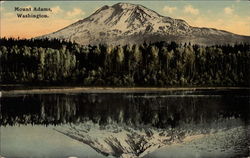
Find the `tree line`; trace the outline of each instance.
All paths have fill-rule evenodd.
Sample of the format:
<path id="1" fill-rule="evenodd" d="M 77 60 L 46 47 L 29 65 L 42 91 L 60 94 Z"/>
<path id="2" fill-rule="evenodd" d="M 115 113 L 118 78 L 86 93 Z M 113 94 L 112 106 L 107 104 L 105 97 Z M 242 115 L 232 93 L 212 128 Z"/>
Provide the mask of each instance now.
<path id="1" fill-rule="evenodd" d="M 137 45 L 116 46 L 112 45 L 83 46 L 75 43 L 55 39 L 51 40 L 47 39 L 22 39 L 2 38 L 0 41 L 1 44 L 0 49 L 1 67 L 0 72 L 1 76 L 0 80 L 1 84 L 12 83 L 37 84 L 56 85 L 67 85 L 100 86 L 250 86 L 250 45 L 246 44 L 204 46 L 185 44 L 178 44 L 174 42 L 168 43 L 164 42 L 148 43 Z"/>

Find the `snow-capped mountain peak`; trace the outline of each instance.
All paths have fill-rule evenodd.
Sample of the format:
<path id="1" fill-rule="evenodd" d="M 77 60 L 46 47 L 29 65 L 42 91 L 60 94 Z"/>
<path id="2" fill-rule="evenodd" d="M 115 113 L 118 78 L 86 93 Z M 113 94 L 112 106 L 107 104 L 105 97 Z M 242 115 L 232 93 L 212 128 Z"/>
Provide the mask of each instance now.
<path id="1" fill-rule="evenodd" d="M 127 3 L 118 3 L 112 6 L 104 6 L 99 9 L 93 14 L 85 20 L 86 19 L 79 21 L 82 22 L 86 22 L 98 24 L 96 27 L 98 27 L 98 30 L 100 26 L 104 27 L 102 28 L 109 27 L 105 29 L 111 29 L 116 30 L 119 32 L 123 32 L 134 30 L 134 32 L 142 31 L 146 29 L 149 29 L 148 25 L 155 26 L 155 24 L 159 24 L 159 23 L 163 22 L 162 16 L 161 16 L 155 12 L 144 7 L 140 5 L 136 5 Z M 129 33 L 132 34 L 132 32 Z"/>
<path id="2" fill-rule="evenodd" d="M 141 5 L 126 3 L 118 3 L 111 6 L 105 5 L 86 18 L 70 25 L 60 30 L 50 34 L 41 37 L 56 38 L 74 41 L 84 45 L 93 44 L 93 45 L 102 43 L 111 44 L 129 44 L 127 43 L 136 44 L 145 42 L 166 41 L 174 41 L 179 43 L 188 42 L 196 44 L 204 44 L 206 45 L 213 44 L 241 42 L 250 42 L 250 38 L 233 34 L 228 32 L 214 29 L 193 27 L 183 20 L 163 16 L 152 10 Z"/>

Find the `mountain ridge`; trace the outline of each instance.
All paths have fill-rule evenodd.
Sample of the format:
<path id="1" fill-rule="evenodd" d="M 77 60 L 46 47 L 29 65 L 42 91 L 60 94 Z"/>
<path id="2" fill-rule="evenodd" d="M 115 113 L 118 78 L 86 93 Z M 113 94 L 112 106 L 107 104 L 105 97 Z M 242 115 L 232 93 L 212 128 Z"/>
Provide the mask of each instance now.
<path id="1" fill-rule="evenodd" d="M 104 5 L 89 16 L 57 31 L 49 34 L 38 37 L 39 38 L 54 38 L 72 41 L 83 45 L 112 44 L 119 44 L 123 45 L 128 44 L 139 44 L 145 42 L 152 42 L 165 41 L 169 42 L 174 41 L 178 43 L 188 43 L 204 45 L 225 44 L 246 43 L 250 43 L 250 36 L 239 35 L 223 30 L 219 30 L 214 28 L 196 27 L 190 26 L 185 20 L 179 19 L 174 19 L 170 17 L 161 15 L 158 13 L 141 5 L 126 3 L 118 3 L 111 6 Z"/>

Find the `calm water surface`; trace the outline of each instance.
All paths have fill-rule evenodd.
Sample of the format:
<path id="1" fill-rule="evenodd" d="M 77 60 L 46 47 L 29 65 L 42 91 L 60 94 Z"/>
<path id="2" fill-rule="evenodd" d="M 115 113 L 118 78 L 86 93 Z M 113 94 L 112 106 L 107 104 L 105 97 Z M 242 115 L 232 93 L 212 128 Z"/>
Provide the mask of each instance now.
<path id="1" fill-rule="evenodd" d="M 198 157 L 202 158 L 215 157 L 245 157 L 249 156 L 250 132 L 249 126 L 250 100 L 250 95 L 249 90 L 244 90 L 212 90 L 190 91 L 180 91 L 133 93 L 109 93 L 45 94 L 13 95 L 1 97 L 1 114 L 0 118 L 1 130 L 1 138 L 0 155 L 6 157 L 19 157 L 23 158 L 30 157 L 66 158 L 71 157 L 87 157 L 91 158 L 112 157 L 134 158 L 137 157 L 154 158 L 177 157 Z"/>

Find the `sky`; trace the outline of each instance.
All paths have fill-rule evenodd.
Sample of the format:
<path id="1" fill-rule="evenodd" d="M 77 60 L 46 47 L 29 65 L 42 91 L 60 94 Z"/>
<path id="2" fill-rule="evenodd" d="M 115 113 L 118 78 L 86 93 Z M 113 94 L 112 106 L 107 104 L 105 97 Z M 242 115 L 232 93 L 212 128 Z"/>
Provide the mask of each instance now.
<path id="1" fill-rule="evenodd" d="M 0 10 L 1 14 L 0 27 L 0 36 L 3 37 L 28 38 L 35 37 L 53 32 L 65 27 L 77 21 L 85 18 L 91 15 L 96 10 L 104 5 L 112 5 L 121 2 L 116 0 L 110 1 L 99 1 L 93 0 L 95 1 L 1 1 L 1 5 Z M 190 1 L 190 0 L 183 1 L 175 0 L 167 1 L 145 0 L 146 1 L 121 1 L 135 4 L 140 4 L 159 13 L 161 15 L 184 20 L 192 26 L 203 27 L 209 27 L 229 31 L 237 34 L 250 36 L 250 1 L 244 0 L 215 0 L 211 1 L 201 0 Z M 34 7 L 51 8 L 51 11 L 45 12 L 19 12 L 15 11 L 15 7 Z M 50 17 L 38 19 L 32 18 L 18 18 L 17 14 L 21 13 L 26 14 L 30 13 L 37 14 L 46 14 Z"/>

